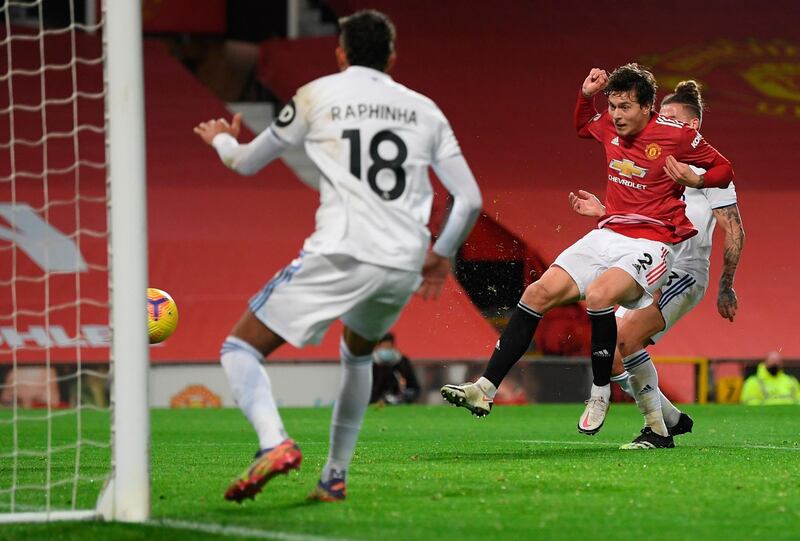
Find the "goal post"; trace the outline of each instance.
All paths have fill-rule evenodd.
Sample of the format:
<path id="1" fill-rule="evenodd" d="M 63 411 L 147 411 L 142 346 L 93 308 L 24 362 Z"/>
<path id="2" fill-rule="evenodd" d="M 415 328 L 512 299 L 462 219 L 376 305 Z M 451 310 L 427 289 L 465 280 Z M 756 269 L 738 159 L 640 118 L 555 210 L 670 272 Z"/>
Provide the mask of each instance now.
<path id="1" fill-rule="evenodd" d="M 146 295 L 148 272 L 145 158 L 144 92 L 143 77 L 141 5 L 138 1 L 105 0 L 104 7 L 105 72 L 107 85 L 108 173 L 110 244 L 109 267 L 111 296 L 112 364 L 112 477 L 107 489 L 113 493 L 103 495 L 106 505 L 100 506 L 105 519 L 139 522 L 148 519 L 150 510 L 148 377 L 149 361 Z"/>
<path id="2" fill-rule="evenodd" d="M 131 522 L 147 521 L 150 513 L 150 429 L 148 390 L 149 354 L 146 294 L 148 275 L 143 63 L 141 2 L 137 0 L 102 0 L 99 20 L 75 21 L 76 7 L 87 0 L 68 0 L 69 21 L 48 19 L 43 0 L 5 0 L 0 6 L 0 338 L 0 523 L 98 519 Z M 103 394 L 110 385 L 110 394 L 100 402 L 88 400 L 89 382 L 99 383 Z M 38 404 L 23 401 L 23 389 L 42 388 Z M 58 387 L 70 388 L 68 401 Z M 108 361 L 109 369 L 96 368 Z"/>

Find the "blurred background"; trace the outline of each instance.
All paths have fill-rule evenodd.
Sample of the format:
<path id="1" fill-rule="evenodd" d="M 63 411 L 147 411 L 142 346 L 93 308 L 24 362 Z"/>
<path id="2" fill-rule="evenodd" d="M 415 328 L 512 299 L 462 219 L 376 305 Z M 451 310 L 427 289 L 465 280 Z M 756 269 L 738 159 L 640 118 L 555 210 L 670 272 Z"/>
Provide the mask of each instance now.
<path id="1" fill-rule="evenodd" d="M 484 193 L 484 209 L 478 224 L 456 259 L 454 275 L 438 302 L 413 301 L 393 330 L 398 350 L 410 360 L 419 383 L 418 402 L 440 401 L 438 386 L 478 376 L 521 292 L 565 249 L 594 225 L 570 211 L 566 194 L 579 188 L 605 195 L 604 154 L 600 144 L 576 138 L 571 116 L 576 95 L 590 67 L 608 69 L 633 61 L 649 66 L 659 80 L 659 99 L 684 78 L 702 82 L 707 108 L 702 134 L 734 164 L 739 205 L 748 237 L 734 285 L 740 300 L 734 324 L 718 316 L 715 303 L 722 255 L 717 237 L 707 298 L 651 351 L 657 361 L 664 393 L 676 402 L 738 402 L 743 380 L 771 350 L 782 354 L 786 372 L 800 374 L 800 347 L 793 310 L 800 200 L 795 155 L 800 124 L 800 21 L 794 1 L 612 2 L 501 0 L 496 2 L 441 0 L 147 0 L 143 1 L 150 285 L 170 292 L 180 309 L 180 323 L 174 337 L 151 349 L 151 405 L 165 407 L 233 405 L 218 360 L 218 348 L 250 296 L 295 255 L 313 229 L 316 169 L 297 148 L 252 178 L 229 172 L 191 130 L 198 122 L 242 112 L 248 129 L 243 142 L 262 130 L 301 84 L 335 71 L 336 18 L 367 7 L 391 16 L 398 31 L 396 80 L 431 97 L 447 115 Z M 103 92 L 102 66 L 96 62 L 65 63 L 73 52 L 97 56 L 103 36 L 90 30 L 102 15 L 98 3 L 45 0 L 42 10 L 0 3 L 5 16 L 0 74 L 0 369 L 4 383 L 29 381 L 29 406 L 57 396 L 59 404 L 106 400 L 108 313 L 103 107 L 92 95 Z M 582 305 L 552 310 L 541 324 L 528 354 L 501 388 L 500 403 L 583 401 L 590 382 L 588 320 Z M 335 391 L 328 383 L 338 370 L 338 325 L 333 326 L 321 345 L 299 351 L 284 345 L 268 363 L 280 405 L 330 405 Z M 63 257 L 82 266 L 80 276 L 59 274 L 58 260 L 40 257 L 25 241 L 39 234 L 63 244 Z M 7 36 L 33 34 L 41 16 L 46 29 L 64 27 L 73 15 L 87 26 L 71 43 L 63 34 L 47 34 L 42 42 L 8 41 Z M 435 237 L 448 211 L 446 192 L 438 186 L 430 228 Z M 91 367 L 79 392 L 71 375 L 77 363 Z M 77 188 L 82 196 L 68 205 L 43 204 Z M 76 106 L 61 107 L 57 98 L 81 91 Z M 38 110 L 12 109 L 11 103 L 47 103 Z M 35 71 L 42 61 L 53 69 Z"/>

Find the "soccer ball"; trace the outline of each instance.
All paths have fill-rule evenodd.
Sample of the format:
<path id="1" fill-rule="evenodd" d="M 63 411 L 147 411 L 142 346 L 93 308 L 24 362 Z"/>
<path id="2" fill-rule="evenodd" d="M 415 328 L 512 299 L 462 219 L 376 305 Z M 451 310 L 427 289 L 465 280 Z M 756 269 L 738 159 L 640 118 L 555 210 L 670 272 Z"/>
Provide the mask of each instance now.
<path id="1" fill-rule="evenodd" d="M 147 294 L 148 300 L 147 304 L 149 339 L 150 344 L 160 343 L 168 338 L 174 331 L 178 322 L 178 312 L 176 304 L 170 295 L 164 291 L 154 288 L 147 288 Z"/>

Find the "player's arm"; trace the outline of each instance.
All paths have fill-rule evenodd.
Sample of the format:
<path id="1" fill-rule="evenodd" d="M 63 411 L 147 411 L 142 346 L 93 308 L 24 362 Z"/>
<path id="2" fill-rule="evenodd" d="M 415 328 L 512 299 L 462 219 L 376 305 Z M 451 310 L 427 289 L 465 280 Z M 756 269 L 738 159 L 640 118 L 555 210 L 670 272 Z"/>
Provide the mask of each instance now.
<path id="1" fill-rule="evenodd" d="M 221 133 L 214 137 L 212 145 L 217 151 L 220 158 L 226 166 L 242 175 L 253 175 L 279 156 L 289 145 L 277 137 L 270 127 L 249 143 L 241 144 L 232 136 L 226 133 Z"/>
<path id="2" fill-rule="evenodd" d="M 428 254 L 422 270 L 423 282 L 418 291 L 423 298 L 437 298 L 440 293 L 451 267 L 450 261 L 468 236 L 478 217 L 482 207 L 482 198 L 476 181 L 464 157 L 460 153 L 433 164 L 434 171 L 444 186 L 453 197 L 453 203 L 447 220 L 432 250 Z"/>
<path id="3" fill-rule="evenodd" d="M 721 316 L 733 322 L 738 308 L 738 300 L 733 285 L 735 273 L 738 266 L 743 248 L 745 237 L 741 216 L 737 204 L 734 204 L 714 209 L 713 212 L 717 222 L 724 231 L 723 266 L 719 284 L 719 290 L 717 300 L 717 307 Z"/>
<path id="4" fill-rule="evenodd" d="M 207 144 L 214 147 L 223 163 L 228 167 L 243 175 L 253 175 L 279 156 L 290 146 L 303 140 L 309 128 L 306 118 L 306 110 L 298 107 L 296 103 L 307 103 L 308 101 L 294 98 L 283 107 L 275 121 L 264 131 L 249 143 L 241 144 L 237 141 L 241 128 L 241 114 L 237 113 L 230 124 L 224 119 L 212 120 L 198 124 L 193 131 Z M 305 87 L 298 90 L 298 96 L 305 92 Z"/>
<path id="5" fill-rule="evenodd" d="M 705 140 L 698 131 L 685 127 L 681 145 L 675 155 L 666 157 L 664 170 L 672 180 L 682 185 L 694 188 L 707 188 L 726 187 L 735 178 L 731 162 Z M 705 173 L 699 175 L 690 169 L 690 165 L 706 169 Z"/>
<path id="6" fill-rule="evenodd" d="M 578 193 L 570 192 L 568 197 L 572 209 L 577 213 L 584 216 L 595 217 L 601 217 L 605 215 L 606 209 L 600 200 L 593 194 L 584 190 L 578 190 Z"/>
<path id="7" fill-rule="evenodd" d="M 608 85 L 608 75 L 604 70 L 597 68 L 593 68 L 583 83 L 576 103 L 574 114 L 574 119 L 575 127 L 580 137 L 591 138 L 597 138 L 597 131 L 593 130 L 592 123 L 601 117 L 595 108 L 594 103 L 594 96 Z"/>

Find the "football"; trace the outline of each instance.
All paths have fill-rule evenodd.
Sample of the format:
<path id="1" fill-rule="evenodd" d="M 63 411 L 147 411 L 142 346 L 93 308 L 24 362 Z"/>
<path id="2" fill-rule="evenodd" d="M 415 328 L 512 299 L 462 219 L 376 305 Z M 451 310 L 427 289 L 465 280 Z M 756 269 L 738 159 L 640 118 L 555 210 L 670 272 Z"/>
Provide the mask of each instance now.
<path id="1" fill-rule="evenodd" d="M 148 300 L 147 304 L 149 340 L 150 344 L 154 344 L 159 343 L 167 339 L 175 330 L 178 322 L 178 310 L 175 302 L 169 294 L 162 290 L 154 288 L 147 288 L 147 294 Z"/>

